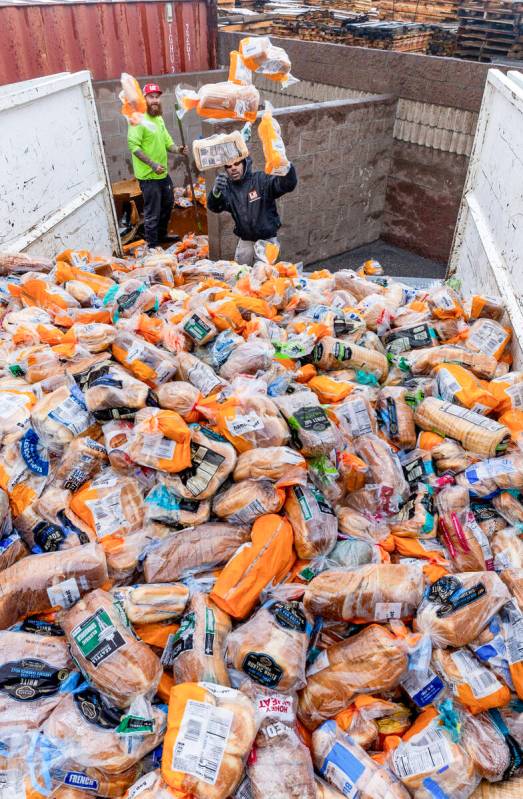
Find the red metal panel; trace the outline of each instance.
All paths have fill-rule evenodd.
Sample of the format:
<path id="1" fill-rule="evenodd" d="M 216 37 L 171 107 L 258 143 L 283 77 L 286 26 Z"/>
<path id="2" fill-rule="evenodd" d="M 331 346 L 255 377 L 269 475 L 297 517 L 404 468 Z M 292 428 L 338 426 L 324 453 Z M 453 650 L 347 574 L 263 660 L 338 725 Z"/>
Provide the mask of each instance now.
<path id="1" fill-rule="evenodd" d="M 216 67 L 215 45 L 216 37 L 214 0 L 174 0 L 169 3 L 164 2 L 80 3 L 63 5 L 9 6 L 0 7 L 0 85 L 64 71 L 90 70 L 94 80 L 117 78 L 123 70 L 139 76 L 212 69 Z"/>

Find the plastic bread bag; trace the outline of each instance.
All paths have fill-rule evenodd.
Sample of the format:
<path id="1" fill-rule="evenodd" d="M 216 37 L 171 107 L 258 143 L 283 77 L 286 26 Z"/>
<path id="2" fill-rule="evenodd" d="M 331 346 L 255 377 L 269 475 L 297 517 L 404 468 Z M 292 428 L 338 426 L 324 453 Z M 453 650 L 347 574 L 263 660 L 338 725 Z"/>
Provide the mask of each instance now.
<path id="1" fill-rule="evenodd" d="M 520 538 L 521 529 L 513 527 L 508 527 L 494 533 L 490 542 L 494 563 L 494 569 L 499 572 L 509 569 L 523 569 L 523 542 Z"/>
<path id="2" fill-rule="evenodd" d="M 234 484 L 228 488 L 218 493 L 214 498 L 212 505 L 213 513 L 220 518 L 226 519 L 231 523 L 243 525 L 251 525 L 255 520 L 264 515 L 277 513 L 283 506 L 285 499 L 285 490 L 276 487 L 270 480 L 245 480 Z"/>
<path id="3" fill-rule="evenodd" d="M 260 97 L 258 91 L 254 85 L 245 85 L 228 81 L 202 85 L 197 92 L 192 89 L 185 89 L 178 84 L 175 89 L 177 107 L 177 114 L 180 119 L 190 110 L 195 110 L 198 115 L 203 118 L 244 120 L 251 123 L 256 120 Z"/>
<path id="4" fill-rule="evenodd" d="M 266 371 L 272 363 L 274 348 L 269 342 L 252 337 L 247 341 L 237 346 L 220 369 L 220 376 L 225 380 L 230 381 L 239 374 L 255 374 L 259 371 Z"/>
<path id="5" fill-rule="evenodd" d="M 390 690 L 396 687 L 407 674 L 409 642 L 407 638 L 397 636 L 386 627 L 378 624 L 372 624 L 351 637 L 333 645 L 322 651 L 309 667 L 307 674 L 307 686 L 300 692 L 299 707 L 299 718 L 307 728 L 314 729 L 323 721 L 335 716 L 350 704 L 356 694 L 367 693 L 374 694 Z"/>
<path id="6" fill-rule="evenodd" d="M 170 636 L 162 656 L 163 667 L 171 667 L 175 683 L 202 681 L 222 685 L 229 685 L 229 678 L 225 664 L 224 656 L 226 639 L 231 630 L 231 622 L 228 616 L 210 600 L 206 594 L 198 592 L 192 594 L 187 610 L 181 620 L 179 629 L 175 634 Z"/>
<path id="7" fill-rule="evenodd" d="M 232 478 L 237 482 L 246 479 L 260 479 L 264 478 L 276 481 L 283 479 L 287 481 L 291 472 L 301 479 L 305 479 L 306 461 L 299 453 L 287 446 L 271 446 L 244 451 L 239 455 Z"/>
<path id="8" fill-rule="evenodd" d="M 480 318 L 492 319 L 499 321 L 503 316 L 505 309 L 502 298 L 484 294 L 474 294 L 464 302 L 464 307 L 466 312 L 466 316 L 469 321 Z"/>
<path id="9" fill-rule="evenodd" d="M 161 408 L 178 412 L 186 422 L 192 422 L 197 420 L 198 415 L 195 409 L 201 398 L 200 392 L 189 382 L 180 380 L 166 383 L 160 386 L 157 392 L 158 402 Z"/>
<path id="10" fill-rule="evenodd" d="M 480 318 L 473 322 L 470 327 L 468 334 L 464 342 L 465 347 L 475 352 L 482 352 L 487 355 L 493 356 L 499 361 L 511 339 L 511 331 L 503 326 L 497 321 L 490 319 Z"/>
<path id="11" fill-rule="evenodd" d="M 300 737 L 296 722 L 296 695 L 285 695 L 272 689 L 253 684 L 249 685 L 242 684 L 241 688 L 256 704 L 257 712 L 261 719 L 260 726 L 254 742 L 253 753 L 247 762 L 247 771 L 252 799 L 265 799 L 269 796 L 281 799 L 316 799 L 314 772 L 310 751 Z"/>
<path id="12" fill-rule="evenodd" d="M 212 522 L 170 533 L 162 540 L 157 542 L 146 551 L 143 564 L 145 580 L 149 583 L 178 581 L 188 575 L 201 573 L 225 564 L 238 548 L 249 540 L 249 528 L 223 522 Z"/>
<path id="13" fill-rule="evenodd" d="M 125 366 L 136 378 L 146 383 L 153 389 L 173 378 L 177 369 L 177 362 L 167 351 L 150 344 L 140 337 L 121 330 L 112 344 L 112 352 L 115 359 Z"/>
<path id="14" fill-rule="evenodd" d="M 121 75 L 121 82 L 122 90 L 120 93 L 119 98 L 122 104 L 121 112 L 130 125 L 143 125 L 151 130 L 156 126 L 143 118 L 147 110 L 147 105 L 140 87 L 136 79 L 128 73 L 123 72 Z"/>
<path id="15" fill-rule="evenodd" d="M 136 278 L 130 277 L 120 284 L 114 284 L 105 295 L 103 301 L 103 305 L 110 311 L 112 323 L 118 322 L 120 318 L 128 318 L 139 312 L 144 313 L 158 308 L 158 297 L 146 283 Z"/>
<path id="16" fill-rule="evenodd" d="M 71 440 L 64 451 L 57 469 L 53 476 L 53 484 L 61 489 L 69 491 L 76 491 L 86 482 L 96 476 L 100 470 L 107 462 L 107 453 L 104 446 L 91 438 L 85 436 Z"/>
<path id="17" fill-rule="evenodd" d="M 321 405 L 316 395 L 311 391 L 300 391 L 293 394 L 289 394 L 273 398 L 276 404 L 287 421 L 290 428 L 295 445 L 305 457 L 328 455 L 332 449 L 336 447 L 340 440 L 340 434 L 336 428 L 331 422 L 326 412 Z"/>
<path id="18" fill-rule="evenodd" d="M 107 579 L 107 568 L 105 555 L 101 547 L 95 543 L 62 551 L 29 556 L 18 561 L 0 573 L 0 629 L 5 629 L 24 616 L 44 612 L 57 607 L 67 607 L 77 601 L 82 595 L 104 584 Z"/>
<path id="19" fill-rule="evenodd" d="M 136 411 L 153 402 L 152 392 L 147 384 L 132 376 L 123 367 L 111 362 L 92 369 L 87 376 L 85 392 L 85 400 L 87 407 L 97 420 L 101 422 L 117 419 L 134 418 Z"/>
<path id="20" fill-rule="evenodd" d="M 119 774 L 135 765 L 161 742 L 164 734 L 166 721 L 164 712 L 157 706 L 149 707 L 146 718 L 118 708 L 96 691 L 86 686 L 82 691 L 67 696 L 57 706 L 45 722 L 42 730 L 47 739 L 61 751 L 64 757 L 74 762 L 81 769 L 99 769 L 108 775 Z"/>
<path id="21" fill-rule="evenodd" d="M 489 542 L 470 509 L 468 493 L 464 487 L 456 485 L 443 488 L 436 498 L 436 505 L 439 515 L 439 524 L 443 541 L 458 571 L 482 571 L 493 568 L 493 557 Z"/>
<path id="22" fill-rule="evenodd" d="M 328 371 L 333 369 L 350 368 L 363 369 L 367 372 L 375 375 L 378 380 L 384 380 L 388 373 L 388 363 L 386 355 L 380 352 L 334 338 L 326 335 L 315 347 L 312 354 L 312 361 L 317 368 Z"/>
<path id="23" fill-rule="evenodd" d="M 400 461 L 389 445 L 377 436 L 370 434 L 358 438 L 354 443 L 356 453 L 368 464 L 370 472 L 368 482 L 373 483 L 380 486 L 380 494 L 385 512 L 392 514 L 396 513 L 400 506 L 409 496 L 409 488 L 404 476 Z"/>
<path id="24" fill-rule="evenodd" d="M 451 646 L 456 647 L 465 646 L 476 638 L 502 606 L 510 600 L 510 594 L 498 575 L 493 572 L 469 572 L 444 576 L 426 589 L 424 597 L 419 607 L 414 623 L 414 628 L 431 636 L 435 645 L 443 647 Z"/>
<path id="25" fill-rule="evenodd" d="M 448 473 L 453 475 L 465 470 L 474 458 L 464 450 L 462 446 L 452 439 L 445 439 L 440 443 L 435 445 L 431 450 L 431 455 L 437 475 Z"/>
<path id="26" fill-rule="evenodd" d="M 404 565 L 398 564 L 373 563 L 357 567 L 349 571 L 326 571 L 314 578 L 307 586 L 304 598 L 304 606 L 314 616 L 347 621 L 356 620 L 360 622 L 383 621 L 406 618 L 414 614 L 421 600 L 423 593 L 423 582 L 422 563 Z"/>
<path id="27" fill-rule="evenodd" d="M 509 671 L 515 693 L 521 700 L 523 697 L 523 611 L 515 600 L 512 600 L 505 605 L 500 614 L 501 621 L 502 625 L 501 630 L 505 645 L 505 657 L 508 664 Z"/>
<path id="28" fill-rule="evenodd" d="M 253 702 L 240 692 L 231 688 L 205 683 L 183 683 L 172 688 L 170 693 L 167 731 L 164 741 L 162 764 L 162 776 L 171 788 L 189 793 L 196 799 L 225 799 L 233 793 L 243 774 L 244 764 L 249 754 L 257 732 L 258 722 Z"/>
<path id="29" fill-rule="evenodd" d="M 511 593 L 518 604 L 519 608 L 523 610 L 523 568 L 521 569 L 505 569 L 500 574 L 501 578 Z"/>
<path id="30" fill-rule="evenodd" d="M 64 386 L 39 399 L 32 409 L 31 414 L 32 423 L 43 444 L 54 452 L 59 452 L 76 437 L 87 431 L 95 424 L 95 420 L 88 411 L 84 397 L 80 389 L 74 383 L 70 387 Z"/>
<path id="31" fill-rule="evenodd" d="M 305 686 L 305 661 L 312 628 L 312 618 L 297 600 L 283 601 L 274 599 L 268 601 L 249 619 L 229 634 L 227 641 L 227 663 L 238 671 L 243 671 L 250 679 L 268 689 L 276 689 L 283 694 L 296 691 Z"/>
<path id="32" fill-rule="evenodd" d="M 292 527 L 286 518 L 272 513 L 260 517 L 252 524 L 251 541 L 238 549 L 221 572 L 210 594 L 211 599 L 221 608 L 235 619 L 243 619 L 250 614 L 257 603 L 263 590 L 270 585 L 277 585 L 289 572 L 295 561 Z"/>
<path id="33" fill-rule="evenodd" d="M 236 463 L 236 454 L 232 445 L 209 428 L 191 425 L 190 432 L 190 461 L 186 468 L 166 479 L 166 483 L 175 493 L 184 498 L 200 501 L 212 498 L 234 468 Z"/>
<path id="34" fill-rule="evenodd" d="M 228 80 L 241 85 L 248 85 L 252 84 L 252 72 L 245 64 L 238 49 L 230 52 L 230 60 Z"/>
<path id="35" fill-rule="evenodd" d="M 448 285 L 443 285 L 432 288 L 429 292 L 427 298 L 429 305 L 434 316 L 439 319 L 456 318 L 460 318 L 464 316 L 464 312 L 459 295 Z"/>
<path id="36" fill-rule="evenodd" d="M 179 323 L 179 327 L 195 346 L 204 346 L 214 339 L 219 332 L 205 311 L 196 309 L 191 311 L 183 317 Z"/>
<path id="37" fill-rule="evenodd" d="M 28 549 L 17 532 L 12 532 L 0 539 L 0 573 L 15 563 L 29 554 Z"/>
<path id="38" fill-rule="evenodd" d="M 367 397 L 363 394 L 352 393 L 344 401 L 334 406 L 330 409 L 335 417 L 342 431 L 352 439 L 371 433 L 377 433 L 377 425 L 375 413 Z"/>
<path id="39" fill-rule="evenodd" d="M 489 389 L 498 400 L 497 411 L 503 413 L 512 410 L 522 409 L 523 403 L 523 371 L 513 371 L 499 377 L 495 377 L 489 384 Z"/>
<path id="40" fill-rule="evenodd" d="M 154 771 L 150 771 L 143 775 L 132 785 L 124 795 L 124 799 L 189 799 L 186 794 L 175 792 L 171 790 L 163 778 L 159 769 L 155 769 Z M 71 799 L 76 799 L 72 796 Z"/>
<path id="41" fill-rule="evenodd" d="M 413 449 L 416 444 L 416 433 L 412 408 L 406 401 L 407 389 L 400 387 L 392 386 L 383 388 L 380 392 L 378 402 L 378 412 L 389 440 L 401 449 Z"/>
<path id="42" fill-rule="evenodd" d="M 298 81 L 290 74 L 291 64 L 289 59 L 283 48 L 273 46 L 268 36 L 260 37 L 247 37 L 240 40 L 239 51 L 245 66 L 253 72 L 262 75 L 272 81 L 280 83 L 282 89 Z"/>
<path id="43" fill-rule="evenodd" d="M 265 103 L 265 109 L 258 127 L 258 134 L 262 142 L 265 161 L 265 172 L 270 175 L 286 175 L 290 168 L 290 163 L 285 152 L 285 146 L 281 137 L 281 129 L 278 123 L 274 118 L 272 105 L 267 100 Z"/>
<path id="44" fill-rule="evenodd" d="M 523 488 L 523 454 L 513 451 L 502 457 L 493 457 L 471 464 L 457 478 L 460 484 L 469 490 L 471 496 L 487 496 L 496 493 L 497 489 L 518 489 Z"/>
<path id="45" fill-rule="evenodd" d="M 390 522 L 390 530 L 392 534 L 400 537 L 429 539 L 435 537 L 438 523 L 438 517 L 435 506 L 433 489 L 423 483 L 417 483 L 416 489 L 411 494 L 407 501 L 396 515 Z"/>
<path id="46" fill-rule="evenodd" d="M 320 775 L 346 796 L 352 795 L 367 799 L 407 799 L 409 794 L 396 777 L 385 767 L 380 766 L 347 734 L 342 731 L 335 721 L 331 720 L 323 723 L 312 735 L 312 750 L 314 764 Z"/>
<path id="47" fill-rule="evenodd" d="M 294 485 L 289 489 L 285 506 L 285 512 L 293 528 L 295 548 L 299 557 L 303 559 L 308 559 L 321 555 L 328 554 L 335 544 L 338 532 L 338 525 L 335 512 L 323 495 L 318 489 L 304 485 Z"/>
<path id="48" fill-rule="evenodd" d="M 338 541 L 325 559 L 321 558 L 319 560 L 325 563 L 325 568 L 349 570 L 361 565 L 380 562 L 381 556 L 381 550 L 372 542 L 354 538 L 347 538 Z"/>
<path id="49" fill-rule="evenodd" d="M 378 743 L 380 732 L 379 720 L 396 716 L 403 729 L 408 728 L 408 710 L 405 718 L 405 706 L 377 697 L 369 695 L 361 695 L 356 697 L 354 701 L 348 708 L 337 715 L 336 722 L 339 727 L 350 736 L 353 741 L 366 750 L 372 749 L 374 745 Z"/>
<path id="50" fill-rule="evenodd" d="M 163 472 L 172 473 L 181 472 L 191 466 L 191 434 L 190 430 L 180 415 L 173 411 L 153 408 L 146 408 L 141 410 L 136 414 L 133 435 L 128 454 L 135 463 Z"/>
<path id="51" fill-rule="evenodd" d="M 426 397 L 415 410 L 415 423 L 424 430 L 436 432 L 443 436 L 449 436 L 460 442 L 465 449 L 487 458 L 496 456 L 506 450 L 510 437 L 508 429 L 504 426 L 493 420 L 449 402 L 445 402 L 434 397 Z"/>
<path id="52" fill-rule="evenodd" d="M 465 647 L 454 650 L 436 648 L 433 652 L 432 666 L 435 670 L 451 688 L 454 695 L 465 708 L 475 715 L 489 709 L 506 705 L 510 699 L 510 689 L 498 679 L 495 674 L 469 651 Z"/>
<path id="53" fill-rule="evenodd" d="M 100 473 L 94 480 L 86 483 L 72 495 L 65 513 L 67 519 L 89 535 L 95 535 L 98 540 L 117 535 L 123 536 L 138 530 L 144 524 L 145 508 L 142 486 L 135 478 L 121 475 L 109 468 Z"/>
<path id="54" fill-rule="evenodd" d="M 437 710 L 429 707 L 416 720 L 411 728 L 403 737 L 400 743 L 390 754 L 389 766 L 392 771 L 402 782 L 414 799 L 431 799 L 439 793 L 459 799 L 467 799 L 474 791 L 481 779 L 474 769 L 474 763 L 465 750 L 458 742 L 459 736 L 453 728 L 450 732 L 442 723 Z"/>
<path id="55" fill-rule="evenodd" d="M 523 523 L 523 506 L 520 500 L 521 496 L 519 492 L 515 495 L 516 492 L 508 490 L 500 493 L 492 498 L 492 505 L 498 515 L 510 525 L 516 526 Z"/>
<path id="56" fill-rule="evenodd" d="M 111 592 L 117 602 L 121 604 L 126 616 L 132 624 L 141 624 L 154 623 L 181 617 L 189 599 L 189 589 L 181 583 L 158 583 L 154 584 L 136 585 L 114 588 Z"/>
<path id="57" fill-rule="evenodd" d="M 483 712 L 478 715 L 473 715 L 460 707 L 458 710 L 461 728 L 460 743 L 474 763 L 475 770 L 482 778 L 493 783 L 506 779 L 513 775 L 515 763 L 518 759 L 511 750 L 505 736 L 495 722 L 497 718 L 502 719 L 498 713 L 493 717 L 488 713 Z"/>
<path id="58" fill-rule="evenodd" d="M 484 383 L 465 367 L 455 364 L 444 364 L 436 365 L 433 371 L 435 378 L 435 384 L 433 395 L 445 401 L 457 404 L 477 413 L 487 414 L 497 408 L 498 400 L 494 394 L 486 387 Z"/>
<path id="59" fill-rule="evenodd" d="M 409 351 L 402 354 L 398 359 L 399 368 L 410 371 L 415 375 L 429 374 L 437 365 L 444 363 L 456 363 L 471 370 L 477 377 L 490 380 L 495 377 L 498 366 L 496 359 L 492 356 L 488 356 L 482 353 L 475 353 L 462 347 L 448 344 L 430 348 Z"/>
<path id="60" fill-rule="evenodd" d="M 137 697 L 154 694 L 161 675 L 161 665 L 154 653 L 144 644 L 136 640 L 130 629 L 127 617 L 115 598 L 100 588 L 89 593 L 74 606 L 62 614 L 60 622 L 66 635 L 73 656 L 92 686 L 99 690 L 119 707 L 128 707 Z"/>
<path id="61" fill-rule="evenodd" d="M 29 632 L 2 630 L 0 634 L 1 655 L 0 662 L 3 689 L 0 695 L 1 729 L 25 731 L 39 728 L 56 706 L 67 694 L 75 689 L 81 678 L 72 661 L 65 638 L 48 635 L 34 634 Z"/>
<path id="62" fill-rule="evenodd" d="M 179 372 L 181 379 L 190 383 L 205 397 L 215 393 L 226 385 L 225 381 L 218 376 L 211 367 L 192 354 L 185 352 L 180 352 L 177 357 Z"/>
<path id="63" fill-rule="evenodd" d="M 211 504 L 209 500 L 195 500 L 182 497 L 173 489 L 160 480 L 145 497 L 146 509 L 146 518 L 175 528 L 196 526 L 208 522 L 210 517 Z"/>

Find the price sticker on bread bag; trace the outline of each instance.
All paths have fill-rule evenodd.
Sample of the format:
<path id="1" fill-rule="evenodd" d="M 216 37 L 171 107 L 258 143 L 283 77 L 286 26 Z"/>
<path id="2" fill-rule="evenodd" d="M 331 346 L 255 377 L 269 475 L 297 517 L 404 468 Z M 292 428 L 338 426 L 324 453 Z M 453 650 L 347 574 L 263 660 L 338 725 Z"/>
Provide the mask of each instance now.
<path id="1" fill-rule="evenodd" d="M 108 613 L 101 607 L 72 630 L 72 637 L 82 656 L 90 662 L 96 668 L 103 662 L 125 645 L 126 641 L 114 625 Z"/>

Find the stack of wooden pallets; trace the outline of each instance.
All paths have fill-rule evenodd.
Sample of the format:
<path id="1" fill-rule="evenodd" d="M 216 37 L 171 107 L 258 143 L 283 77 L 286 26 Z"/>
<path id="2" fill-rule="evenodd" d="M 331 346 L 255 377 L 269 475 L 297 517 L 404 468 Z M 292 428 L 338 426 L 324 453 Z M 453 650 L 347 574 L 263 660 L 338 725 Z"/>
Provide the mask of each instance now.
<path id="1" fill-rule="evenodd" d="M 459 22 L 457 47 L 456 54 L 460 57 L 489 62 L 501 57 L 521 58 L 523 53 L 523 0 L 460 0 L 458 12 Z"/>
<path id="2" fill-rule="evenodd" d="M 379 0 L 379 6 L 380 18 L 384 19 L 399 20 L 428 23 L 449 22 L 457 20 L 458 0 Z"/>

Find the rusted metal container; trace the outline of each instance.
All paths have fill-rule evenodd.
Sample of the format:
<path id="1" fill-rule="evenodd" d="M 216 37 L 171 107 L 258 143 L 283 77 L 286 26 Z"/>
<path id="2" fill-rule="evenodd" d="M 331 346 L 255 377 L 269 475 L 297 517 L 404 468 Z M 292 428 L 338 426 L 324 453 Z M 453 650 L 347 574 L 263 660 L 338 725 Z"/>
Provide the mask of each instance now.
<path id="1" fill-rule="evenodd" d="M 67 71 L 90 70 L 94 80 L 118 78 L 123 70 L 139 76 L 207 70 L 216 67 L 216 9 L 214 0 L 175 0 L 171 2 L 154 2 L 147 0 L 132 2 L 39 3 L 29 0 L 0 0 L 0 85 Z"/>

